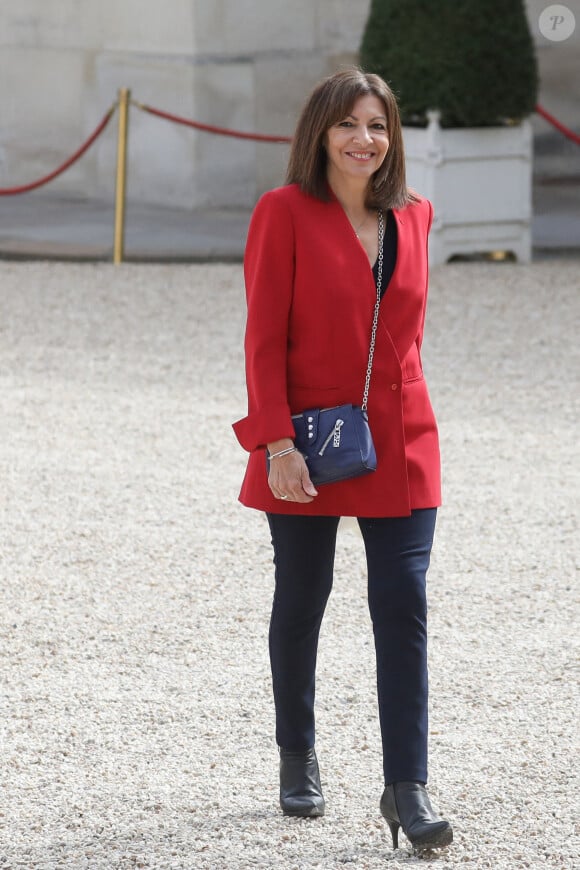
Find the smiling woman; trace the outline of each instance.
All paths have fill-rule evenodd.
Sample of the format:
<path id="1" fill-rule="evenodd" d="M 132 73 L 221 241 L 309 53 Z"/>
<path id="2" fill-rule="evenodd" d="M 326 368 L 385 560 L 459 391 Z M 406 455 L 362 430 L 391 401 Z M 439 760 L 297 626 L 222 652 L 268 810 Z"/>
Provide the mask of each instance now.
<path id="1" fill-rule="evenodd" d="M 377 212 L 368 208 L 365 201 L 366 189 L 371 178 L 380 168 L 386 156 L 389 145 L 385 108 L 381 100 L 372 93 L 358 98 L 347 118 L 335 124 L 327 131 L 324 144 L 327 157 L 327 177 L 329 185 L 341 203 L 350 222 L 367 253 L 372 264 L 376 261 L 378 254 L 377 231 Z"/>
<path id="2" fill-rule="evenodd" d="M 357 170 L 356 178 L 361 178 L 366 186 L 370 176 L 379 169 L 386 155 L 389 145 L 384 106 L 375 95 L 366 95 L 358 98 L 347 118 L 335 124 L 327 131 L 325 144 L 328 160 L 328 175 L 331 186 L 333 179 L 338 181 L 342 173 L 349 174 Z M 357 172 L 364 165 L 364 175 Z"/>
<path id="3" fill-rule="evenodd" d="M 406 188 L 402 131 L 396 99 L 388 85 L 378 76 L 353 69 L 338 73 L 323 82 L 315 89 L 303 110 L 296 129 L 288 165 L 287 182 L 298 184 L 304 191 L 326 201 L 329 197 L 326 143 L 331 130 L 339 125 L 344 125 L 342 129 L 352 129 L 363 119 L 368 125 L 372 119 L 367 116 L 360 119 L 353 117 L 356 113 L 355 106 L 361 98 L 371 98 L 378 114 L 377 122 L 384 124 L 387 137 L 387 150 L 380 167 L 365 191 L 365 202 L 370 207 L 403 207 L 414 199 Z M 373 135 L 379 135 L 378 127 L 373 129 Z"/>
<path id="4" fill-rule="evenodd" d="M 269 637 L 280 764 L 280 805 L 287 816 L 321 816 L 325 810 L 315 750 L 314 691 L 318 634 L 332 582 L 336 533 L 340 516 L 357 516 L 366 547 L 369 604 L 375 637 L 380 720 L 383 744 L 384 786 L 381 809 L 396 843 L 400 826 L 417 849 L 444 846 L 453 840 L 450 824 L 433 813 L 425 787 L 427 771 L 426 577 L 440 496 L 438 433 L 420 364 L 427 291 L 427 237 L 432 218 L 431 203 L 407 190 L 401 128 L 395 97 L 382 79 L 353 68 L 329 77 L 312 92 L 299 120 L 290 155 L 286 186 L 263 195 L 251 219 L 244 262 L 248 309 L 245 348 L 249 414 L 233 426 L 241 445 L 251 453 L 239 500 L 267 514 L 275 556 L 275 589 Z M 304 438 L 312 437 L 319 455 L 339 449 L 344 429 L 317 432 L 321 411 L 361 402 L 369 421 L 378 463 L 372 473 L 314 487 L 307 461 L 295 444 L 297 414 L 304 423 Z"/>

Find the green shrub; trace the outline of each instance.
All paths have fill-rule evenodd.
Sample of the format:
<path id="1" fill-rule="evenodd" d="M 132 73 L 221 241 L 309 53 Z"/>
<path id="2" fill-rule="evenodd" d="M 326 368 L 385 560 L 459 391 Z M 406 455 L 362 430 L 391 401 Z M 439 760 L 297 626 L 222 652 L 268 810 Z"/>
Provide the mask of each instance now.
<path id="1" fill-rule="evenodd" d="M 523 0 L 372 0 L 360 51 L 360 64 L 368 72 L 376 72 L 388 82 L 398 96 L 404 125 L 426 125 L 426 110 L 437 109 L 441 112 L 441 125 L 447 127 L 491 126 L 521 120 L 534 110 L 537 92 L 537 69 L 534 48 L 526 16 Z"/>

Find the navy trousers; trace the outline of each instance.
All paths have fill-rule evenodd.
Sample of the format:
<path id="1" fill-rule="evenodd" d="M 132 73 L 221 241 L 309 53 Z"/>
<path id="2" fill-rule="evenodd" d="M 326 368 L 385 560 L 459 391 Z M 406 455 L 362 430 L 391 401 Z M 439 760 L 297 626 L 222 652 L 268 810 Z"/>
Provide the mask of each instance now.
<path id="1" fill-rule="evenodd" d="M 409 517 L 358 519 L 365 545 L 368 579 L 368 601 L 375 641 L 379 715 L 382 739 L 385 784 L 401 781 L 427 782 L 428 699 L 426 574 L 429 564 L 437 511 L 433 509 L 414 510 Z M 298 751 L 312 747 L 315 742 L 315 673 L 319 630 L 332 585 L 338 517 L 267 514 L 274 550 L 275 588 L 269 635 L 269 644 L 276 718 L 276 741 L 282 748 Z"/>

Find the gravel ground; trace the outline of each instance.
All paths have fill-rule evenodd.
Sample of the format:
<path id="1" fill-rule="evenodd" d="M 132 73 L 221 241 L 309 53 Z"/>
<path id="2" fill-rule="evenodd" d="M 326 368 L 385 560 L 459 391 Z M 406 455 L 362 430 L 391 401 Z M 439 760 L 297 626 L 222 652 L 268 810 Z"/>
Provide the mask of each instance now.
<path id="1" fill-rule="evenodd" d="M 578 262 L 553 261 L 531 265 L 454 264 L 433 270 L 425 362 L 442 437 L 446 489 L 430 577 L 431 795 L 454 826 L 456 842 L 439 856 L 414 857 L 407 845 L 394 852 L 379 811 L 381 767 L 371 632 L 366 606 L 362 543 L 351 521 L 341 527 L 335 587 L 321 637 L 318 701 L 318 749 L 327 800 L 327 816 L 317 821 L 282 819 L 277 806 L 277 767 L 266 643 L 272 567 L 265 520 L 235 501 L 245 459 L 229 427 L 245 410 L 242 363 L 243 295 L 239 266 L 128 266 L 0 263 L 0 455 L 2 486 L 1 585 L 0 868 L 190 868 L 196 870 L 240 868 L 397 868 L 411 865 L 500 869 L 580 867 L 574 758 L 577 750 L 575 591 L 578 491 L 577 396 L 580 270 Z"/>

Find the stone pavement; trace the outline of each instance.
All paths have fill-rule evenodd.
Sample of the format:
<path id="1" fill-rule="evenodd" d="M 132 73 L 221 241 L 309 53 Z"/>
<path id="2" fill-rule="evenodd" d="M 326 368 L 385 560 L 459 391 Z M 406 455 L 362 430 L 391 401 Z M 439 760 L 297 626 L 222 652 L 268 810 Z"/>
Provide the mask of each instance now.
<path id="1" fill-rule="evenodd" d="M 35 259 L 108 260 L 112 258 L 114 215 L 113 202 L 73 199 L 53 194 L 48 191 L 9 197 L 0 197 L 0 258 Z M 194 211 L 143 204 L 129 204 L 127 210 L 125 251 L 127 260 L 181 262 L 210 261 L 236 261 L 242 258 L 250 210 L 246 209 L 229 210 L 210 208 Z M 580 172 L 565 176 L 545 176 L 536 180 L 533 195 L 534 218 L 532 228 L 534 259 L 580 251 Z"/>
<path id="2" fill-rule="evenodd" d="M 317 681 L 317 741 L 328 814 L 318 821 L 283 818 L 277 804 L 277 769 L 267 639 L 274 567 L 265 517 L 241 507 L 236 498 L 246 459 L 229 426 L 245 412 L 243 345 L 245 304 L 240 264 L 146 264 L 0 262 L 0 590 L 0 870 L 386 870 L 571 870 L 580 866 L 576 780 L 578 621 L 577 566 L 579 474 L 578 399 L 564 374 L 580 366 L 580 273 L 578 259 L 552 258 L 534 264 L 458 263 L 433 268 L 423 359 L 441 434 L 445 490 L 429 577 L 430 686 L 430 794 L 455 828 L 455 843 L 435 860 L 415 859 L 405 838 L 394 851 L 377 805 L 383 786 L 372 631 L 368 615 L 364 553 L 356 527 L 340 527 L 334 586 L 322 628 Z"/>

